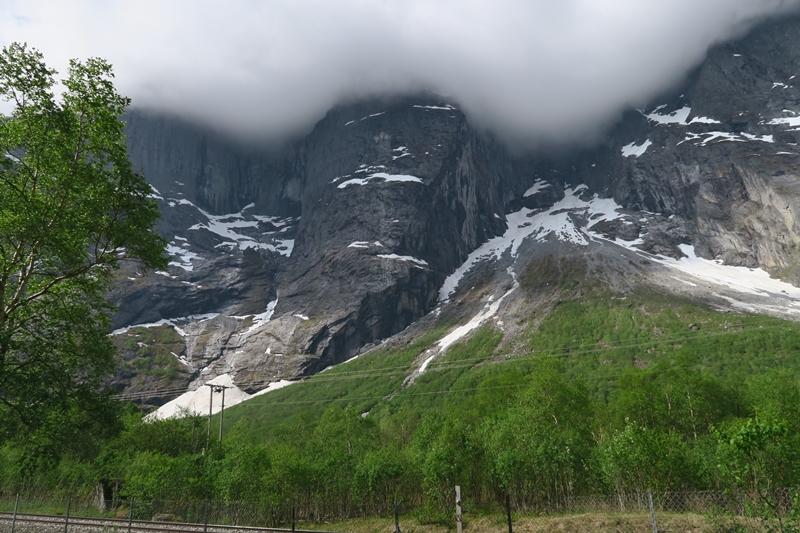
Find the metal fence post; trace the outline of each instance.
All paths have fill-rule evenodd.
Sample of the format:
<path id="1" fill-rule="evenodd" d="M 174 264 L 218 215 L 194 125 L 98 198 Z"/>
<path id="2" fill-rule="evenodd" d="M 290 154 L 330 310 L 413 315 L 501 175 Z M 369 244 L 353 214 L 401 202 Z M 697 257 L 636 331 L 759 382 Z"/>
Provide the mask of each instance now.
<path id="1" fill-rule="evenodd" d="M 207 499 L 205 500 L 204 509 L 205 518 L 204 523 L 204 530 L 203 528 L 204 533 L 208 532 L 207 531 L 209 519 L 209 508 L 208 501 Z"/>
<path id="2" fill-rule="evenodd" d="M 394 507 L 395 529 L 395 533 L 401 533 L 401 531 L 399 525 L 398 505 L 396 496 L 395 495 L 394 502 Z"/>
<path id="3" fill-rule="evenodd" d="M 455 486 L 456 498 L 456 519 L 457 533 L 462 533 L 462 520 L 461 497 L 461 486 Z"/>
<path id="4" fill-rule="evenodd" d="M 11 533 L 15 533 L 15 526 L 18 508 L 19 498 L 19 493 L 17 493 L 15 501 L 12 523 Z"/>
<path id="5" fill-rule="evenodd" d="M 72 495 L 68 496 L 68 503 L 66 512 L 65 521 L 64 533 L 67 533 L 68 529 L 70 511 L 71 503 L 71 496 Z"/>
<path id="6" fill-rule="evenodd" d="M 650 488 L 647 489 L 648 497 L 649 508 L 652 524 L 653 533 L 658 533 L 656 517 L 655 515 L 653 502 L 652 493 Z"/>
<path id="7" fill-rule="evenodd" d="M 131 533 L 132 520 L 132 516 L 134 504 L 134 500 L 135 499 L 131 498 L 129 510 L 129 512 L 128 533 Z"/>
<path id="8" fill-rule="evenodd" d="M 292 502 L 292 506 L 291 531 L 295 532 L 296 512 L 296 507 L 294 499 Z"/>
<path id="9" fill-rule="evenodd" d="M 512 523 L 510 505 L 510 497 L 507 493 L 506 498 L 506 509 L 507 513 L 508 531 L 509 533 L 513 533 L 512 527 Z"/>

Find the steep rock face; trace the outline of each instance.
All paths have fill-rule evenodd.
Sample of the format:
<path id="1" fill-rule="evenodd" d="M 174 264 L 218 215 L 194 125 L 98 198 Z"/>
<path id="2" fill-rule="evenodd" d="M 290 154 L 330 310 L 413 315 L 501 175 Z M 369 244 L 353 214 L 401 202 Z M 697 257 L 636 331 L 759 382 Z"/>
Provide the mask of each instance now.
<path id="1" fill-rule="evenodd" d="M 703 64 L 690 78 L 682 93 L 640 113 L 631 113 L 612 138 L 609 149 L 620 151 L 622 163 L 601 182 L 620 204 L 685 219 L 690 227 L 689 234 L 678 238 L 695 245 L 700 255 L 721 260 L 728 264 L 764 268 L 772 274 L 796 283 L 800 282 L 800 229 L 798 225 L 800 182 L 797 163 L 800 152 L 797 147 L 800 106 L 800 92 L 793 84 L 800 71 L 800 20 L 795 19 L 763 26 L 744 39 L 713 48 Z"/>
<path id="2" fill-rule="evenodd" d="M 360 347 L 398 332 L 432 308 L 441 282 L 481 243 L 504 230 L 502 184 L 513 179 L 508 156 L 474 134 L 461 111 L 435 100 L 417 100 L 343 107 L 331 111 L 304 143 L 303 213 L 294 250 L 285 270 L 279 275 L 277 314 L 294 313 L 320 317 L 321 328 L 303 340 L 302 351 L 322 357 L 325 365 L 340 361 L 357 352 Z"/>
<path id="3" fill-rule="evenodd" d="M 362 348 L 397 333 L 434 308 L 442 282 L 478 245 L 506 229 L 504 205 L 522 187 L 506 150 L 473 130 L 460 110 L 429 95 L 410 99 L 369 101 L 337 107 L 320 121 L 308 137 L 280 155 L 238 153 L 214 136 L 173 121 L 134 113 L 129 118 L 128 132 L 131 157 L 151 181 L 164 213 L 159 228 L 170 239 L 171 271 L 142 275 L 132 266 L 125 272 L 111 298 L 120 309 L 114 318 L 115 327 L 168 322 L 183 332 L 187 367 L 200 382 L 230 372 L 243 387 L 252 391 L 274 380 L 318 371 L 358 353 Z"/>
<path id="4" fill-rule="evenodd" d="M 798 169 L 800 122 L 800 92 L 794 83 L 800 73 L 800 18 L 766 23 L 744 38 L 712 48 L 703 64 L 690 75 L 683 86 L 640 111 L 629 110 L 598 147 L 576 150 L 557 156 L 534 154 L 523 157 L 516 165 L 530 170 L 536 177 L 573 184 L 584 183 L 597 193 L 613 197 L 619 205 L 642 212 L 641 219 L 604 227 L 607 237 L 642 237 L 641 249 L 676 258 L 683 257 L 679 244 L 692 244 L 699 256 L 735 265 L 766 269 L 771 275 L 800 284 L 800 196 L 800 175 Z"/>
<path id="5" fill-rule="evenodd" d="M 185 199 L 214 214 L 234 213 L 253 202 L 258 210 L 285 217 L 299 214 L 298 197 L 288 176 L 293 172 L 293 161 L 283 149 L 270 150 L 239 146 L 215 133 L 172 117 L 154 115 L 135 110 L 125 116 L 129 155 L 136 169 L 141 171 L 155 188 L 164 194 Z M 162 217 L 162 223 L 169 223 L 173 217 Z"/>
<path id="6" fill-rule="evenodd" d="M 797 170 L 800 94 L 792 84 L 800 71 L 800 21 L 795 19 L 763 26 L 744 39 L 714 48 L 681 90 L 640 111 L 629 111 L 599 146 L 555 155 L 536 153 L 514 158 L 490 139 L 473 131 L 461 110 L 428 94 L 409 99 L 364 101 L 333 108 L 306 138 L 280 153 L 241 151 L 211 134 L 168 120 L 132 113 L 128 129 L 132 159 L 152 181 L 164 215 L 159 228 L 170 238 L 171 271 L 140 276 L 133 268 L 125 271 L 113 296 L 120 309 L 114 319 L 115 327 L 166 321 L 182 333 L 182 378 L 193 386 L 228 372 L 250 393 L 276 380 L 306 375 L 342 361 L 400 331 L 457 292 L 491 278 L 498 280 L 498 298 L 514 287 L 526 260 L 563 253 L 565 241 L 573 254 L 619 255 L 603 248 L 624 242 L 625 254 L 617 278 L 630 282 L 623 264 L 644 264 L 697 256 L 739 266 L 758 267 L 796 284 L 800 283 L 800 177 Z"/>

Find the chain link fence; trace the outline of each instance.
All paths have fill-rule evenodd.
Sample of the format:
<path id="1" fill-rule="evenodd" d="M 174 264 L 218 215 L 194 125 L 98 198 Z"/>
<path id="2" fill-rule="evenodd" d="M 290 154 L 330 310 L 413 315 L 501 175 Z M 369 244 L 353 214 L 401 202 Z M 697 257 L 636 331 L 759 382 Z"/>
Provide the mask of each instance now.
<path id="1" fill-rule="evenodd" d="M 465 504 L 462 522 L 463 530 L 485 533 L 537 532 L 647 533 L 651 532 L 742 533 L 790 532 L 800 530 L 800 492 L 796 489 L 776 489 L 760 493 L 709 491 L 617 494 L 598 496 L 582 496 L 526 507 L 521 513 L 510 500 L 508 509 L 499 506 L 474 510 Z M 175 501 L 140 501 L 134 500 L 100 501 L 92 497 L 38 498 L 6 494 L 0 496 L 0 532 L 11 532 L 11 516 L 15 507 L 18 515 L 43 514 L 66 518 L 93 517 L 118 520 L 104 530 L 126 531 L 128 523 L 145 528 L 149 522 L 194 525 L 197 531 L 217 532 L 238 527 L 359 533 L 385 532 L 422 533 L 442 533 L 456 530 L 455 514 L 426 514 L 421 506 L 413 510 L 400 504 L 397 522 L 392 513 L 379 517 L 359 517 L 356 509 L 347 520 L 334 520 L 328 517 L 310 515 L 307 510 L 291 504 L 271 505 L 265 502 Z M 68 533 L 79 533 L 87 529 L 75 522 Z M 25 528 L 20 521 L 15 532 L 38 531 Z"/>

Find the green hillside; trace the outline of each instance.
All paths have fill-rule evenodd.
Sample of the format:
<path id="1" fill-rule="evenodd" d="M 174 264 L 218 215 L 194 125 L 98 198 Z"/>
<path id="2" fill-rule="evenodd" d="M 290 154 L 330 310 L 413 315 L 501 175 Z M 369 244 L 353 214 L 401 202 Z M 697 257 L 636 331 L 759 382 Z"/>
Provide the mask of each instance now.
<path id="1" fill-rule="evenodd" d="M 583 297 L 563 300 L 543 317 L 532 316 L 518 317 L 524 332 L 512 343 L 501 343 L 504 333 L 489 326 L 483 327 L 469 338 L 451 347 L 445 355 L 433 361 L 426 372 L 409 387 L 401 388 L 402 381 L 415 369 L 411 362 L 446 333 L 447 325 L 440 325 L 406 347 L 398 350 L 380 349 L 301 382 L 233 407 L 226 411 L 226 426 L 231 427 L 239 420 L 246 418 L 255 436 L 267 438 L 275 427 L 302 419 L 307 422 L 318 418 L 329 405 L 352 406 L 358 413 L 395 412 L 406 410 L 422 413 L 432 408 L 440 409 L 447 403 L 458 404 L 480 393 L 499 398 L 511 396 L 543 357 L 556 360 L 567 379 L 583 381 L 596 401 L 606 401 L 615 389 L 618 378 L 628 371 L 659 372 L 676 367 L 688 367 L 713 376 L 729 386 L 740 384 L 749 377 L 775 368 L 800 369 L 800 324 L 762 315 L 722 313 L 677 297 L 652 293 L 616 297 L 606 293 L 592 293 Z"/>
<path id="2" fill-rule="evenodd" d="M 755 489 L 800 485 L 800 324 L 760 315 L 722 313 L 685 299 L 653 293 L 614 295 L 600 285 L 590 288 L 562 282 L 558 292 L 526 288 L 520 314 L 489 322 L 429 364 L 427 371 L 405 388 L 403 383 L 419 364 L 414 361 L 456 325 L 444 319 L 405 346 L 381 348 L 301 382 L 226 409 L 224 441 L 206 441 L 207 420 L 201 416 L 146 423 L 136 407 L 130 405 L 121 427 L 83 455 L 71 453 L 37 462 L 24 459 L 38 442 L 10 443 L 0 450 L 0 491 L 12 492 L 32 487 L 57 493 L 92 493 L 98 479 L 111 480 L 120 499 L 167 500 L 178 494 L 186 500 L 252 501 L 269 513 L 271 525 L 286 525 L 293 504 L 303 521 L 315 522 L 390 515 L 395 496 L 419 523 L 450 523 L 454 484 L 462 487 L 465 504 L 473 513 L 497 513 L 507 494 L 516 513 L 531 513 L 583 495 L 655 491 Z"/>

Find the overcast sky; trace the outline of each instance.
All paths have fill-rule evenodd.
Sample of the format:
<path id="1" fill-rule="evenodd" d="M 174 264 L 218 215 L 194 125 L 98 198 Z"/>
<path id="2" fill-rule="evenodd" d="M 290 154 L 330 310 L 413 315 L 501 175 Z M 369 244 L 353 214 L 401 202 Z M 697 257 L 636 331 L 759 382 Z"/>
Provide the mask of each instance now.
<path id="1" fill-rule="evenodd" d="M 134 106 L 171 111 L 240 135 L 274 139 L 307 131 L 334 103 L 353 96 L 429 89 L 457 100 L 473 122 L 487 126 L 508 139 L 529 141 L 583 138 L 606 126 L 627 106 L 639 106 L 678 80 L 703 59 L 709 45 L 740 33 L 761 16 L 787 13 L 800 5 L 798 0 L 273 0 L 0 0 L 0 44 L 23 40 L 43 52 L 48 63 L 63 73 L 68 58 L 104 57 L 114 64 L 119 90 L 133 99 Z"/>

